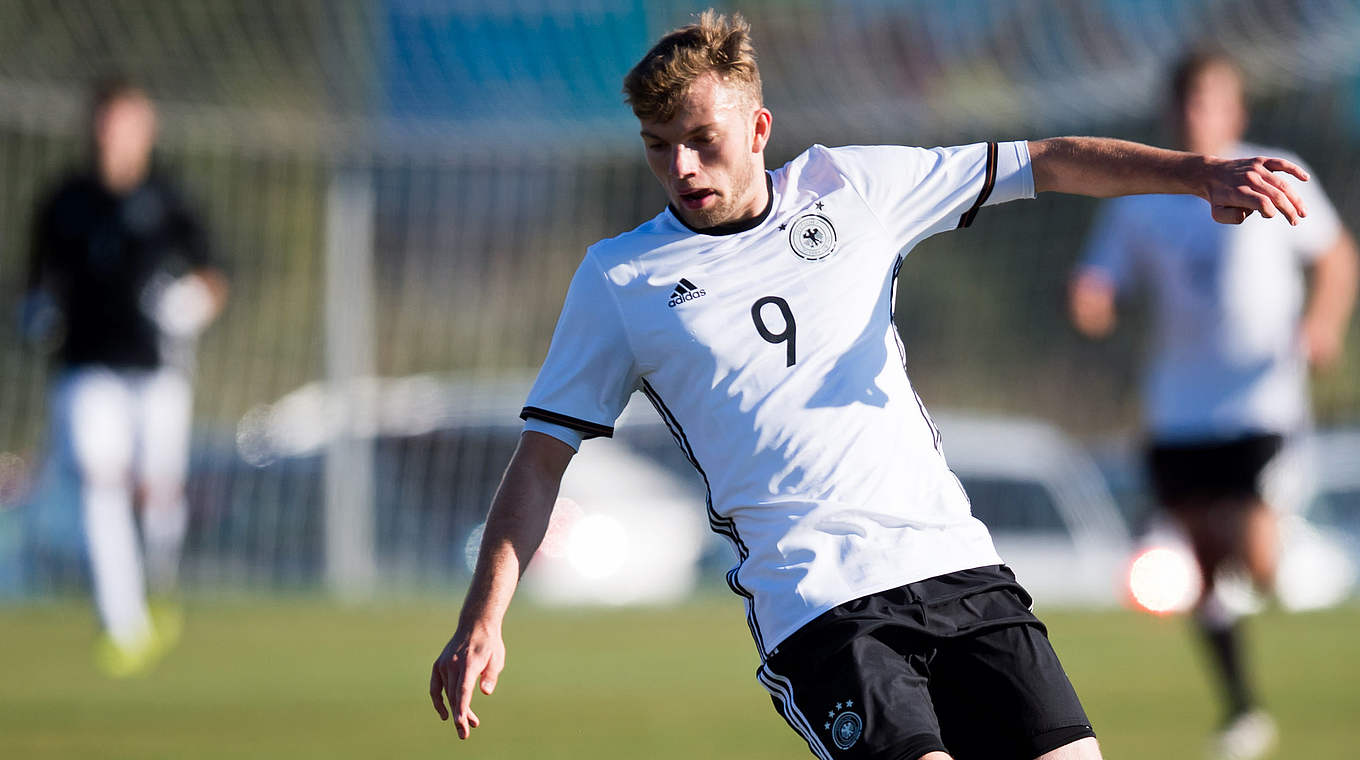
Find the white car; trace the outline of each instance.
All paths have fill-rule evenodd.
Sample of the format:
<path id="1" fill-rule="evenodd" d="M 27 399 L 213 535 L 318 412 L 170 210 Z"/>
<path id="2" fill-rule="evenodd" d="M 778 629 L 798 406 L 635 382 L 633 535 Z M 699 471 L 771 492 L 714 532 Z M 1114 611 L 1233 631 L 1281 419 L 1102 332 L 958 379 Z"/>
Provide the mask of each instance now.
<path id="1" fill-rule="evenodd" d="M 544 602 L 568 604 L 612 604 L 664 602 L 689 593 L 701 576 L 717 579 L 734 560 L 726 543 L 706 530 L 704 485 L 647 403 L 635 398 L 616 425 L 616 441 L 587 441 L 567 472 L 549 531 L 524 581 L 526 592 Z M 1097 469 L 1082 448 L 1049 424 L 1019 419 L 947 413 L 937 418 L 947 459 L 969 494 L 974 513 L 987 524 L 1002 556 L 1040 605 L 1113 605 L 1119 602 L 1131 544 L 1128 531 Z M 242 419 L 236 439 L 241 458 L 262 469 L 276 461 L 320 456 L 335 435 L 347 433 L 388 442 L 447 439 L 461 442 L 451 450 L 467 454 L 495 443 L 495 466 L 445 468 L 462 474 L 465 480 L 440 486 L 458 496 L 453 517 L 441 516 L 443 528 L 466 523 L 459 552 L 469 571 L 480 543 L 480 521 L 506 456 L 519 432 L 517 413 L 528 383 L 485 384 L 428 376 L 365 380 L 342 394 L 319 383 L 302 387 L 272 404 L 254 409 Z M 418 519 L 417 504 L 380 501 L 377 514 L 391 524 Z M 410 548 L 397 544 L 379 546 L 383 558 L 407 558 Z M 378 470 L 376 477 L 401 477 L 400 467 Z M 382 487 L 379 496 L 403 492 L 397 487 Z M 383 463 L 406 451 L 397 445 Z"/>
<path id="2" fill-rule="evenodd" d="M 1124 578 L 1132 545 L 1130 533 L 1098 469 L 1082 447 L 1052 425 L 1029 419 L 949 413 L 935 415 L 947 461 L 967 492 L 975 515 L 988 526 L 999 554 L 1040 606 L 1114 606 L 1124 598 Z"/>

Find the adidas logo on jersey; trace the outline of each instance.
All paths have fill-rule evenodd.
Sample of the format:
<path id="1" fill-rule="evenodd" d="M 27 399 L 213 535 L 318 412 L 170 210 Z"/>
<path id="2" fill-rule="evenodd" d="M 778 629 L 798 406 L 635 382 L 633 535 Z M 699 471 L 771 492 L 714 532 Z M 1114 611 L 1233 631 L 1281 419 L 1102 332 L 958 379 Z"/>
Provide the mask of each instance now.
<path id="1" fill-rule="evenodd" d="M 687 302 L 707 295 L 707 291 L 696 286 L 686 278 L 681 278 L 670 296 L 668 303 L 669 307 L 673 308 Z"/>

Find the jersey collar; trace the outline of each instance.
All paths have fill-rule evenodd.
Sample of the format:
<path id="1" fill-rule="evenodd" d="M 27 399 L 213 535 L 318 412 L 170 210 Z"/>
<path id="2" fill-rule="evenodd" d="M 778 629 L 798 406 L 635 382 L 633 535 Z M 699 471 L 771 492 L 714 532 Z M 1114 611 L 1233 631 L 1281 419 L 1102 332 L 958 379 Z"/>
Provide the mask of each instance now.
<path id="1" fill-rule="evenodd" d="M 772 175 L 766 170 L 767 190 L 768 199 L 766 207 L 758 216 L 744 220 L 707 228 L 695 228 L 686 223 L 672 204 L 668 204 L 667 208 L 673 218 L 688 230 L 697 234 L 713 236 L 722 236 L 735 234 L 747 231 L 758 227 L 767 219 L 771 212 L 774 204 L 774 192 Z"/>

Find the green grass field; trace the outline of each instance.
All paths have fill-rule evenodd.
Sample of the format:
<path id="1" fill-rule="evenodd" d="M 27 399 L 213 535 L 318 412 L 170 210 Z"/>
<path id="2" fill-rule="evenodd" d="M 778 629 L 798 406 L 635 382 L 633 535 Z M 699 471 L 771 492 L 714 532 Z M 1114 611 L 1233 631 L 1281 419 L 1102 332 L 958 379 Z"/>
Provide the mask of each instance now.
<path id="1" fill-rule="evenodd" d="M 495 696 L 476 702 L 483 724 L 465 744 L 432 711 L 426 692 L 430 663 L 450 633 L 457 608 L 451 600 L 391 602 L 353 610 L 314 600 L 202 600 L 190 605 L 184 642 L 149 676 L 110 682 L 90 665 L 94 628 L 87 605 L 73 601 L 0 609 L 0 758 L 406 758 L 410 757 L 521 758 L 810 758 L 754 679 L 755 657 L 737 601 L 713 596 L 670 609 L 561 612 L 518 606 L 508 620 L 509 663 Z M 1216 711 L 1183 622 L 1119 613 L 1046 613 L 1054 641 L 1101 736 L 1107 758 L 1199 758 Z M 1254 622 L 1252 640 L 1264 693 L 1282 725 L 1283 747 L 1277 757 L 1348 758 L 1360 757 L 1360 608 L 1308 614 L 1269 614 Z"/>

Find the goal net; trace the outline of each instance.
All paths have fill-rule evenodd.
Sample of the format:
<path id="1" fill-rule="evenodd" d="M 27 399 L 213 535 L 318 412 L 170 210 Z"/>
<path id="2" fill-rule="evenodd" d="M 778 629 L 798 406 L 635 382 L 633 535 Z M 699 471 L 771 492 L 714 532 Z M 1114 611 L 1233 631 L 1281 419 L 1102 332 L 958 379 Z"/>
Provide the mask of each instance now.
<path id="1" fill-rule="evenodd" d="M 349 588 L 440 586 L 467 572 L 467 540 L 480 523 L 519 429 L 515 414 L 546 346 L 570 276 L 588 244 L 650 219 L 665 201 L 642 161 L 633 122 L 618 93 L 623 75 L 657 35 L 690 18 L 690 3 L 645 0 L 385 1 L 259 0 L 10 0 L 0 4 L 0 330 L 0 595 L 39 592 L 79 583 L 83 565 L 74 486 L 46 454 L 49 362 L 41 347 L 24 348 L 13 312 L 25 283 L 33 206 L 63 171 L 86 160 L 86 86 L 97 76 L 116 70 L 145 85 L 160 109 L 159 164 L 183 186 L 207 220 L 214 252 L 231 274 L 231 304 L 198 345 L 186 582 L 204 589 Z M 1167 67 L 1190 46 L 1212 42 L 1239 56 L 1249 79 L 1252 142 L 1289 148 L 1309 162 L 1346 220 L 1360 215 L 1360 6 L 1352 0 L 1020 0 L 804 2 L 755 0 L 724 4 L 752 20 L 775 129 L 769 160 L 776 166 L 811 144 L 896 143 L 927 145 L 1072 134 L 1101 134 L 1168 144 L 1162 123 Z M 1097 204 L 1069 196 L 986 210 L 972 228 L 922 244 L 903 267 L 896 314 L 913 379 L 930 407 L 1039 418 L 1087 440 L 1135 430 L 1139 330 L 1129 328 L 1100 345 L 1081 340 L 1065 322 L 1064 288 Z M 1353 426 L 1360 417 L 1360 329 L 1353 329 L 1341 367 L 1314 382 L 1320 424 Z"/>

